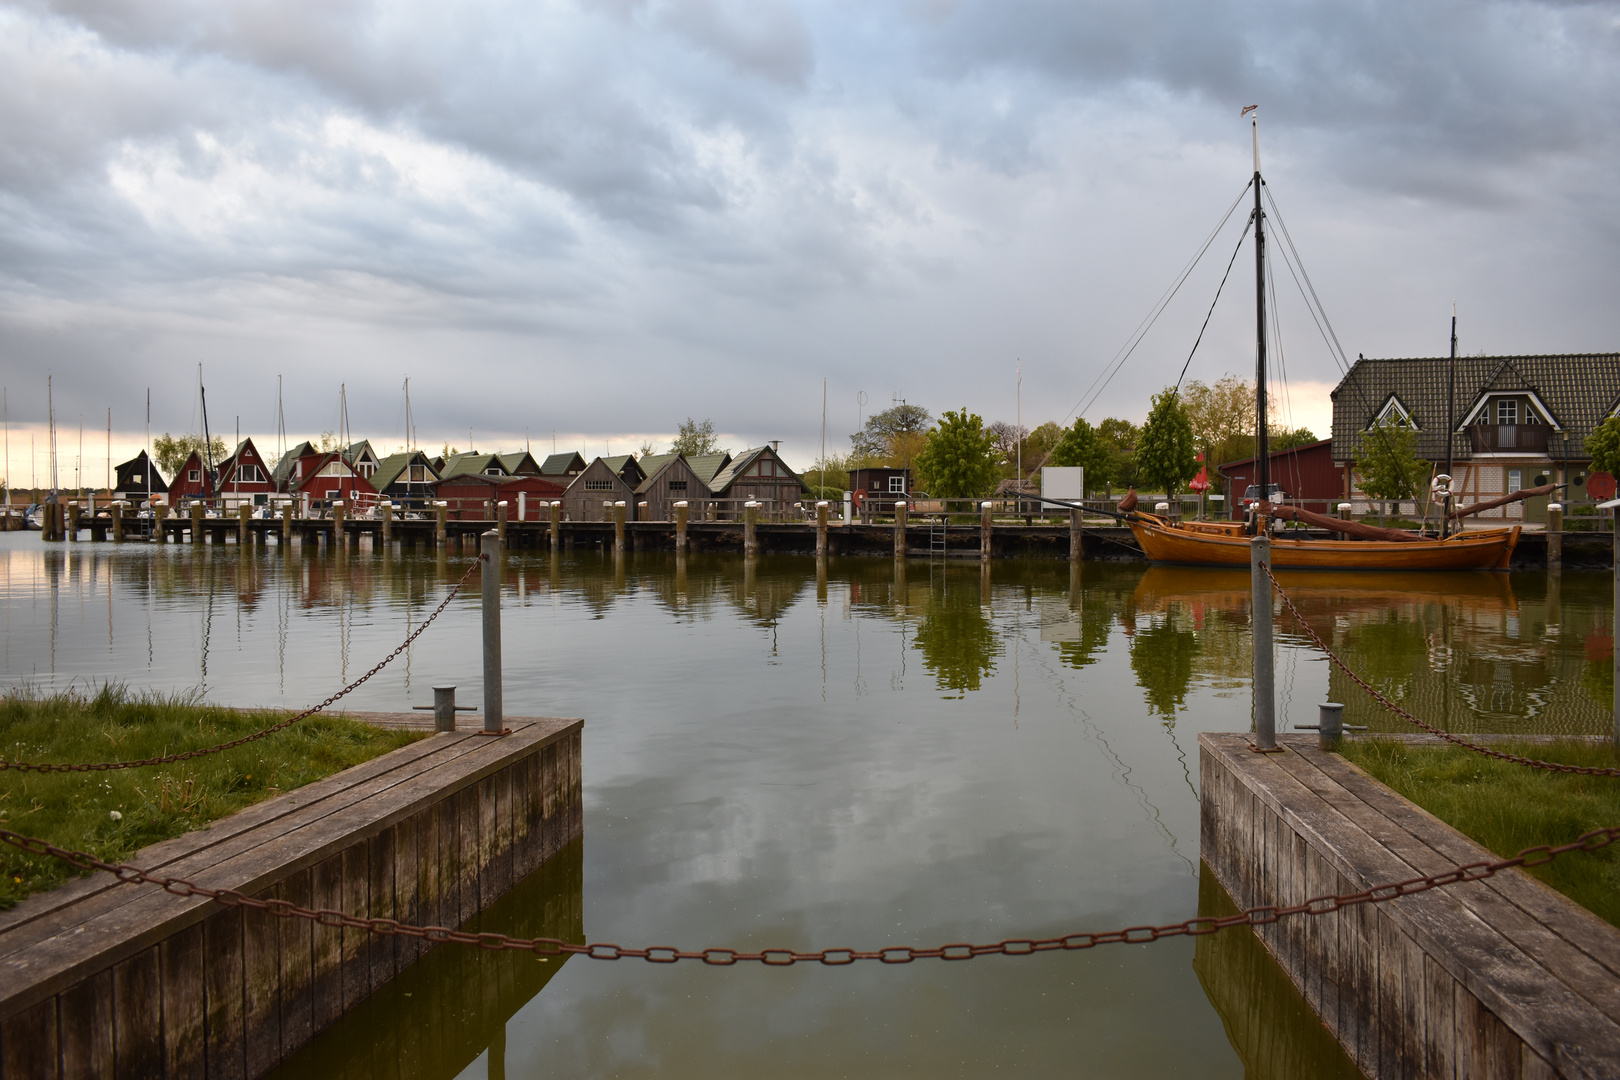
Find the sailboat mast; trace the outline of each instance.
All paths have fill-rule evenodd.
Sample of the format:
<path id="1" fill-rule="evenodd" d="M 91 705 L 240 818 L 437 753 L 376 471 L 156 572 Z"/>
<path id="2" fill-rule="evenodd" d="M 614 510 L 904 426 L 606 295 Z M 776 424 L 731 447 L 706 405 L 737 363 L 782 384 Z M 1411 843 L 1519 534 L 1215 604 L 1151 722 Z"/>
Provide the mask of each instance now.
<path id="1" fill-rule="evenodd" d="M 1448 407 L 1446 476 L 1453 476 L 1454 431 L 1455 365 L 1458 345 L 1456 303 L 1454 300 L 1451 324 L 1450 349 L 1450 358 L 1448 374 Z"/>
<path id="2" fill-rule="evenodd" d="M 1266 317 L 1265 302 L 1266 291 L 1264 217 L 1262 206 L 1262 180 L 1258 147 L 1258 123 L 1257 111 L 1252 122 L 1254 169 L 1253 173 L 1255 242 L 1257 339 L 1256 360 L 1256 430 L 1255 449 L 1259 500 L 1264 504 L 1270 503 L 1270 481 L 1269 443 L 1267 425 L 1268 401 L 1266 374 L 1267 370 Z"/>

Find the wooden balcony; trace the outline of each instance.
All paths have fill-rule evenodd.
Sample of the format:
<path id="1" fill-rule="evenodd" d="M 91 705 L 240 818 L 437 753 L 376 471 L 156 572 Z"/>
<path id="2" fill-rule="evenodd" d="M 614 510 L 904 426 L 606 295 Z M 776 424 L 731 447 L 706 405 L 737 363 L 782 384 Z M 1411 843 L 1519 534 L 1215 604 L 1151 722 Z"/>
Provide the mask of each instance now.
<path id="1" fill-rule="evenodd" d="M 1472 451 L 1476 453 L 1518 453 L 1544 455 L 1547 451 L 1550 426 L 1542 424 L 1524 425 L 1509 425 L 1488 424 L 1469 426 Z"/>

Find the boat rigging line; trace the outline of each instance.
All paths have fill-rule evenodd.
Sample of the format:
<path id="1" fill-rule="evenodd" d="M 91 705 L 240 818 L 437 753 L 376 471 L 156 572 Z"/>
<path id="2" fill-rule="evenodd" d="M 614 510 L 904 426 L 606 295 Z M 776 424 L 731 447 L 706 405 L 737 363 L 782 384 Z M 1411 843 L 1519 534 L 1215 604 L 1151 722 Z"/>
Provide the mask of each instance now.
<path id="1" fill-rule="evenodd" d="M 1214 297 L 1187 359 L 1179 375 L 1173 393 L 1179 396 L 1179 389 L 1205 332 L 1232 268 L 1253 223 L 1252 220 L 1245 226 Z"/>
<path id="2" fill-rule="evenodd" d="M 1173 299 L 1243 200 L 1253 183 L 1252 178 L 1243 188 L 1215 227 L 1189 262 L 1184 267 L 1104 369 L 1087 388 L 1080 402 L 1064 418 L 1064 423 L 1077 414 L 1082 415 L 1089 409 L 1136 349 L 1158 318 Z"/>

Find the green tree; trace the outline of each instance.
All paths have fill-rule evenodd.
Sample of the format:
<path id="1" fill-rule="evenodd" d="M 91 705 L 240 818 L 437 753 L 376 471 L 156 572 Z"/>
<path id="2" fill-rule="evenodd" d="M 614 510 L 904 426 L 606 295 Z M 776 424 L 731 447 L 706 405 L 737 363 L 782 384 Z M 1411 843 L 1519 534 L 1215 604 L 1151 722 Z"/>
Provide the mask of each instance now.
<path id="1" fill-rule="evenodd" d="M 1620 476 L 1620 418 L 1610 417 L 1602 422 L 1585 441 L 1585 448 L 1592 461 L 1591 467 L 1593 471 L 1605 472 L 1612 476 Z"/>
<path id="2" fill-rule="evenodd" d="M 192 453 L 201 451 L 203 443 L 201 435 L 185 434 L 176 437 L 166 432 L 153 440 L 153 459 L 163 474 L 172 478 Z M 212 438 L 213 460 L 217 463 L 229 453 L 229 448 L 221 435 Z"/>
<path id="3" fill-rule="evenodd" d="M 913 647 L 922 653 L 924 665 L 935 677 L 938 689 L 953 692 L 953 696 L 962 698 L 970 691 L 979 691 L 983 677 L 992 672 L 1002 648 L 1000 637 L 986 615 L 976 590 L 949 587 L 931 591 L 914 636 Z"/>
<path id="4" fill-rule="evenodd" d="M 1236 375 L 1227 374 L 1211 386 L 1195 380 L 1187 384 L 1180 394 L 1197 442 L 1198 449 L 1212 466 L 1253 456 L 1256 402 L 1254 387 Z"/>
<path id="5" fill-rule="evenodd" d="M 932 420 L 928 411 L 922 407 L 903 403 L 868 417 L 862 431 L 851 436 L 851 466 L 881 464 L 897 468 L 910 466 L 921 450 Z"/>
<path id="6" fill-rule="evenodd" d="M 986 430 L 981 417 L 968 412 L 964 406 L 959 412 L 945 411 L 934 429 L 929 432 L 926 443 L 916 459 L 918 486 L 937 497 L 952 498 L 976 497 L 989 494 L 996 481 L 998 468 L 994 437 Z"/>
<path id="7" fill-rule="evenodd" d="M 1196 475 L 1198 469 L 1196 440 L 1190 420 L 1174 389 L 1167 388 L 1153 398 L 1153 404 L 1137 444 L 1135 456 L 1138 470 L 1143 480 L 1173 500 L 1181 485 Z"/>
<path id="8" fill-rule="evenodd" d="M 1065 431 L 1048 458 L 1047 464 L 1059 467 L 1081 467 L 1085 469 L 1085 478 L 1088 488 L 1107 481 L 1110 475 L 1110 447 L 1097 429 L 1093 429 L 1083 417 L 1076 419 L 1072 427 Z"/>
<path id="9" fill-rule="evenodd" d="M 708 419 L 698 423 L 690 417 L 678 427 L 678 433 L 670 448 L 670 453 L 684 454 L 688 457 L 722 453 L 713 423 Z"/>
<path id="10" fill-rule="evenodd" d="M 1290 430 L 1286 429 L 1268 434 L 1268 445 L 1271 453 L 1297 448 L 1319 441 L 1314 433 L 1309 428 L 1301 427 Z"/>
<path id="11" fill-rule="evenodd" d="M 1113 485 L 1130 486 L 1136 482 L 1135 448 L 1140 435 L 1140 429 L 1129 421 L 1110 417 L 1097 424 L 1097 431 L 1107 447 L 1107 455 L 1104 470 L 1098 478 L 1105 488 L 1105 494 L 1111 497 Z"/>
<path id="12" fill-rule="evenodd" d="M 1423 482 L 1430 466 L 1415 455 L 1415 432 L 1402 423 L 1387 422 L 1379 425 L 1359 439 L 1358 486 L 1363 493 L 1376 500 L 1416 499 L 1419 484 Z M 1380 519 L 1383 520 L 1383 509 L 1380 505 Z"/>

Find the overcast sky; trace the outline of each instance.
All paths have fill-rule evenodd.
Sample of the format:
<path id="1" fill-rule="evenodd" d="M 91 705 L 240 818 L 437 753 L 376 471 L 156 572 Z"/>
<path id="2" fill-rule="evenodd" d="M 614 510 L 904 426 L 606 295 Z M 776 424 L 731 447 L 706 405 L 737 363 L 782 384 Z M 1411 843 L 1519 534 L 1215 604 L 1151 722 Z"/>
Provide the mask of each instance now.
<path id="1" fill-rule="evenodd" d="M 645 438 L 664 445 L 683 417 L 711 418 L 734 450 L 775 438 L 801 467 L 818 452 L 825 378 L 830 449 L 846 450 L 863 391 L 868 414 L 900 395 L 935 412 L 964 405 L 990 420 L 1013 420 L 1019 358 L 1024 423 L 1066 419 L 1242 189 L 1252 168 L 1243 105 L 1259 102 L 1265 175 L 1346 351 L 1374 356 L 1443 355 L 1452 299 L 1458 300 L 1464 352 L 1576 352 L 1620 349 L 1620 167 L 1620 6 L 1599 3 L 971 0 L 368 3 L 361 0 L 82 0 L 0 3 L 0 374 L 8 391 L 13 471 L 26 468 L 26 422 L 43 420 L 49 372 L 66 456 L 84 416 L 87 466 L 102 467 L 108 406 L 119 448 L 141 440 L 148 387 L 157 431 L 195 428 L 197 363 L 202 362 L 213 430 L 274 437 L 277 375 L 295 439 L 335 427 L 342 383 L 354 432 L 388 451 L 402 443 L 406 375 L 421 444 L 513 448 L 633 451 Z M 1171 307 L 1086 415 L 1143 417 L 1150 394 L 1176 379 L 1242 228 L 1241 208 Z M 1326 391 L 1340 374 L 1286 277 L 1280 276 L 1283 352 L 1296 419 L 1326 434 Z M 1253 255 L 1244 250 L 1188 377 L 1252 370 Z"/>

